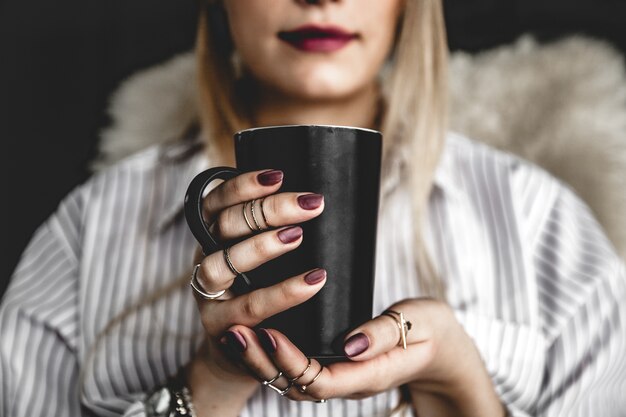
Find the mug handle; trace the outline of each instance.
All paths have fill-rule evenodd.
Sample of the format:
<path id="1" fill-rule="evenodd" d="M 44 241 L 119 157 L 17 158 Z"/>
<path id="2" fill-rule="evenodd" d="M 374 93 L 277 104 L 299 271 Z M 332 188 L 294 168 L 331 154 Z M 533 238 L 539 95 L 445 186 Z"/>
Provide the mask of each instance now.
<path id="1" fill-rule="evenodd" d="M 218 241 L 211 233 L 202 216 L 202 211 L 203 193 L 207 186 L 213 181 L 219 179 L 226 181 L 243 173 L 235 168 L 227 167 L 215 167 L 206 170 L 197 175 L 191 182 L 188 187 L 185 197 L 184 204 L 184 212 L 187 223 L 192 233 L 201 246 L 204 257 L 225 248 L 224 244 Z M 245 274 L 241 273 L 235 277 L 234 283 L 230 289 L 237 294 L 241 294 L 253 290 L 254 288 L 251 282 Z"/>

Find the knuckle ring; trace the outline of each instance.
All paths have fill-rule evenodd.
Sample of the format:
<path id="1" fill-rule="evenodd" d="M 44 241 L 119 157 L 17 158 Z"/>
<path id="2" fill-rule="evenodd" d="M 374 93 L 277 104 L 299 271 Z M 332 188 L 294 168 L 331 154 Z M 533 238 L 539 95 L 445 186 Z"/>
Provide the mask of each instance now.
<path id="1" fill-rule="evenodd" d="M 280 395 L 283 396 L 291 389 L 294 384 L 290 381 L 285 389 L 281 389 L 273 385 L 274 382 L 283 375 L 283 371 L 279 371 L 277 375 L 269 380 L 265 380 L 261 381 L 262 385 L 269 387 Z"/>
<path id="2" fill-rule="evenodd" d="M 281 390 L 279 388 L 272 386 L 274 385 L 269 385 L 269 387 L 275 390 L 278 394 L 282 396 L 286 395 L 288 391 L 292 388 L 294 384 L 292 383 L 288 383 L 287 387 L 285 389 Z"/>
<path id="3" fill-rule="evenodd" d="M 223 290 L 216 292 L 208 292 L 202 289 L 202 287 L 197 277 L 197 273 L 200 267 L 200 264 L 196 264 L 193 271 L 191 275 L 190 285 L 195 292 L 200 295 L 203 299 L 208 300 L 214 300 L 218 298 L 224 294 L 227 290 Z"/>
<path id="4" fill-rule="evenodd" d="M 403 313 L 388 309 L 382 312 L 380 316 L 384 315 L 388 316 L 394 319 L 400 331 L 400 338 L 397 345 L 402 346 L 405 351 L 407 348 L 407 335 L 413 324 L 409 321 L 405 320 Z"/>
<path id="5" fill-rule="evenodd" d="M 258 221 L 255 212 L 255 201 L 257 201 L 253 199 L 251 203 L 251 211 L 253 219 L 253 221 L 258 231 L 262 231 L 263 230 Z"/>
<path id="6" fill-rule="evenodd" d="M 282 371 L 279 371 L 277 375 L 269 380 L 263 380 L 262 383 L 263 385 L 268 386 L 274 382 L 283 375 Z"/>
<path id="7" fill-rule="evenodd" d="M 313 379 L 312 379 L 309 383 L 300 385 L 299 383 L 297 386 L 297 388 L 301 393 L 305 393 L 308 388 L 309 387 L 318 379 L 322 372 L 324 368 L 323 364 L 320 368 L 320 369 Z"/>
<path id="8" fill-rule="evenodd" d="M 308 364 L 305 369 L 301 374 L 296 377 L 289 379 L 288 379 L 290 383 L 294 383 L 299 379 L 305 375 L 310 368 L 312 363 L 310 358 L 307 358 L 308 362 Z"/>
<path id="9" fill-rule="evenodd" d="M 236 269 L 231 260 L 229 250 L 230 252 L 230 247 L 225 247 L 223 251 L 223 256 L 226 263 L 231 272 L 236 276 L 242 275 L 241 274 L 241 272 Z"/>
<path id="10" fill-rule="evenodd" d="M 245 201 L 247 202 L 244 202 L 242 209 L 244 219 L 247 225 L 252 232 L 256 231 L 255 230 L 253 226 L 251 224 L 248 218 L 247 213 L 247 206 L 249 202 L 250 201 Z"/>

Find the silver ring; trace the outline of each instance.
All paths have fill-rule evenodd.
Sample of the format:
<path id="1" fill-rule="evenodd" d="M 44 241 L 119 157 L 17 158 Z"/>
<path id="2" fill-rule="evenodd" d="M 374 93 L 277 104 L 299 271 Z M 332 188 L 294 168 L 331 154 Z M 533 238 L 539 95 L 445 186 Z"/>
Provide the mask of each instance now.
<path id="1" fill-rule="evenodd" d="M 322 399 L 314 401 L 316 403 L 327 403 L 327 399 Z"/>
<path id="2" fill-rule="evenodd" d="M 291 389 L 294 384 L 290 382 L 289 382 L 287 387 L 285 389 L 281 389 L 273 385 L 274 382 L 284 374 L 280 370 L 276 376 L 269 380 L 265 380 L 261 381 L 262 385 L 269 387 L 280 395 L 283 396 Z"/>
<path id="3" fill-rule="evenodd" d="M 263 385 L 268 386 L 272 384 L 274 382 L 283 375 L 282 371 L 279 371 L 277 375 L 273 378 L 269 380 L 263 380 L 262 383 Z"/>
<path id="4" fill-rule="evenodd" d="M 249 202 L 247 201 L 245 202 L 244 202 L 242 210 L 244 219 L 250 230 L 254 232 L 255 230 L 251 224 L 248 218 L 246 210 L 247 205 Z"/>
<path id="5" fill-rule="evenodd" d="M 197 264 L 194 269 L 191 275 L 190 285 L 196 293 L 198 293 L 203 299 L 210 300 L 214 300 L 218 298 L 224 294 L 227 290 L 222 290 L 214 293 L 203 290 L 202 287 L 197 278 L 197 273 L 201 265 Z"/>
<path id="6" fill-rule="evenodd" d="M 255 212 L 255 200 L 253 199 L 251 203 L 251 211 L 253 219 L 254 222 L 259 232 L 263 230 L 258 221 Z"/>
<path id="7" fill-rule="evenodd" d="M 292 388 L 294 384 L 289 382 L 286 388 L 281 390 L 281 389 L 271 384 L 268 384 L 267 386 L 282 396 L 286 395 L 288 391 Z"/>
<path id="8" fill-rule="evenodd" d="M 241 272 L 236 269 L 233 264 L 230 258 L 230 254 L 229 253 L 230 247 L 225 247 L 223 251 L 223 256 L 227 265 L 231 271 L 235 276 L 237 276 L 241 275 Z"/>

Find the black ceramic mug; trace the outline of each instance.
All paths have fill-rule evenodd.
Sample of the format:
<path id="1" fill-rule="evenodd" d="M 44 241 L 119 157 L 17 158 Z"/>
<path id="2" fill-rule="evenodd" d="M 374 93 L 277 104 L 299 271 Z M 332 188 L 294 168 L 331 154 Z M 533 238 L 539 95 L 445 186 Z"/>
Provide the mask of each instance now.
<path id="1" fill-rule="evenodd" d="M 317 217 L 300 224 L 303 230 L 303 241 L 298 248 L 236 277 L 231 290 L 237 294 L 272 285 L 290 277 L 318 267 L 326 269 L 328 278 L 323 288 L 313 297 L 302 304 L 265 320 L 259 327 L 274 328 L 282 332 L 309 357 L 314 357 L 325 363 L 344 359 L 343 338 L 353 328 L 372 318 L 372 312 L 377 222 L 379 194 L 382 136 L 378 131 L 359 128 L 317 125 L 295 125 L 247 129 L 234 135 L 237 169 L 228 167 L 211 168 L 201 173 L 190 183 L 185 200 L 185 216 L 192 232 L 201 245 L 205 256 L 237 242 L 220 242 L 211 234 L 202 218 L 202 196 L 205 189 L 214 179 L 228 180 L 243 172 L 267 169 L 276 169 L 284 171 L 284 180 L 279 192 L 310 192 L 323 194 L 325 203 L 324 211 Z"/>

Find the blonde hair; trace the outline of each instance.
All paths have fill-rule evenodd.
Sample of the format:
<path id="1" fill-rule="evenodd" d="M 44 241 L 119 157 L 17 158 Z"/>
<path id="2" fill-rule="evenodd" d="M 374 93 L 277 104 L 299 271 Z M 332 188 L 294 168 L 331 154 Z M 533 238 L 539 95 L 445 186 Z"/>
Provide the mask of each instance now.
<path id="1" fill-rule="evenodd" d="M 383 77 L 382 96 L 384 106 L 380 128 L 384 136 L 383 178 L 395 171 L 408 176 L 412 199 L 414 218 L 414 237 L 416 245 L 416 265 L 420 278 L 420 285 L 424 293 L 435 298 L 443 299 L 445 294 L 444 284 L 437 276 L 424 246 L 421 227 L 436 168 L 444 143 L 447 124 L 447 45 L 441 0 L 405 0 L 405 6 L 398 30 L 389 72 Z M 210 24 L 219 20 L 220 5 L 214 1 L 209 4 L 202 4 L 198 27 L 196 46 L 201 125 L 207 141 L 207 150 L 214 157 L 228 158 L 232 150 L 232 134 L 251 126 L 250 112 L 241 92 L 246 86 L 239 83 L 232 62 L 232 49 L 224 48 L 224 40 Z"/>

